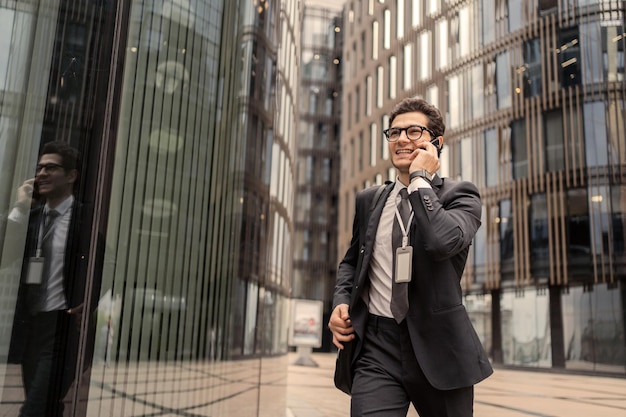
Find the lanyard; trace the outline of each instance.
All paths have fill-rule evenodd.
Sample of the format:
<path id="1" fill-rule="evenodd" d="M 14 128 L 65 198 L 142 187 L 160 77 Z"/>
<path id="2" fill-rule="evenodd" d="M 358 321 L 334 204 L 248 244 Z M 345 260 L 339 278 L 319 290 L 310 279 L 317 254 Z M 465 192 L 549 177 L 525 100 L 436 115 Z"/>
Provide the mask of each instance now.
<path id="1" fill-rule="evenodd" d="M 414 214 L 413 210 L 412 210 L 407 223 L 406 226 L 404 225 L 399 211 L 397 205 L 396 208 L 395 212 L 401 231 L 403 235 L 402 242 L 402 248 L 406 248 L 406 247 L 408 243 L 408 228 L 412 221 L 414 216 Z"/>
<path id="2" fill-rule="evenodd" d="M 48 238 L 52 239 L 53 236 L 47 237 L 54 233 L 54 228 L 57 218 L 61 215 L 54 216 L 50 216 L 49 212 L 47 212 L 41 216 L 39 223 L 37 234 L 38 238 L 37 240 L 36 257 L 42 257 L 42 247 L 44 239 Z M 52 222 L 52 224 L 47 224 L 48 222 Z M 43 235 L 46 231 L 47 235 Z"/>

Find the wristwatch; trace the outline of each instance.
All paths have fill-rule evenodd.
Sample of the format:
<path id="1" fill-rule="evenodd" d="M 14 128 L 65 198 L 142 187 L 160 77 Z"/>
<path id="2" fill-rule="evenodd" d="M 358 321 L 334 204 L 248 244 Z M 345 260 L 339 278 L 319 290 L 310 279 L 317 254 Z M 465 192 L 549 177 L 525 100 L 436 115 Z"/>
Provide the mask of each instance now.
<path id="1" fill-rule="evenodd" d="M 415 171 L 411 173 L 409 178 L 410 180 L 411 181 L 417 177 L 421 177 L 425 179 L 430 182 L 432 181 L 433 177 L 433 175 L 428 172 L 428 171 L 424 169 L 420 169 Z"/>

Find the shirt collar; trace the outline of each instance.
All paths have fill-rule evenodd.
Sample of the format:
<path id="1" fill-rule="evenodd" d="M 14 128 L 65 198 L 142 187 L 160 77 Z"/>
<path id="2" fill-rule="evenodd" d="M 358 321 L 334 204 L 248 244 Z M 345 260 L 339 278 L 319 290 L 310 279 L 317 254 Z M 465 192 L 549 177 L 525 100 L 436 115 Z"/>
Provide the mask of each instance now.
<path id="1" fill-rule="evenodd" d="M 54 209 L 58 212 L 60 216 L 62 216 L 66 214 L 68 210 L 70 210 L 74 202 L 74 196 L 70 195 Z M 44 215 L 47 215 L 50 210 L 51 210 L 48 205 L 47 202 L 44 207 Z"/>

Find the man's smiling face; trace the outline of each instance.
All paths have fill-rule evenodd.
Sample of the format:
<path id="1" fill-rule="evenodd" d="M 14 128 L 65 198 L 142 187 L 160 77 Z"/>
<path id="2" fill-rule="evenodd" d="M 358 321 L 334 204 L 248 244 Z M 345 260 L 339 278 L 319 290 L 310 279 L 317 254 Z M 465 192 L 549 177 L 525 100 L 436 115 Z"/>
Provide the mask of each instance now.
<path id="1" fill-rule="evenodd" d="M 72 193 L 73 185 L 76 179 L 76 170 L 66 171 L 63 167 L 63 161 L 61 155 L 55 154 L 43 154 L 40 158 L 35 179 L 40 194 L 47 199 L 53 199 L 68 196 Z"/>
<path id="2" fill-rule="evenodd" d="M 424 131 L 420 139 L 415 141 L 407 139 L 406 132 L 402 132 L 398 141 L 388 143 L 392 164 L 397 168 L 399 172 L 408 174 L 411 163 L 415 156 L 413 152 L 417 149 L 417 145 L 425 141 L 428 142 L 432 139 L 429 132 Z M 420 112 L 410 112 L 398 115 L 393 121 L 391 127 L 405 128 L 412 125 L 429 126 L 429 120 L 427 116 Z"/>

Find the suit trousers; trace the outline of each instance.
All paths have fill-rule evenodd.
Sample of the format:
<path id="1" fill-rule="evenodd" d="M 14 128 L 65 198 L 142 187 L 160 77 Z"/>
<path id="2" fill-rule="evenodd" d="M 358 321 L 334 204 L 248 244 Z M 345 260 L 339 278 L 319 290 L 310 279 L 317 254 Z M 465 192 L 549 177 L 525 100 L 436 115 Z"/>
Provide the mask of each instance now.
<path id="1" fill-rule="evenodd" d="M 20 417 L 51 417 L 63 415 L 63 406 L 61 399 L 67 389 L 62 383 L 61 342 L 58 333 L 60 324 L 67 314 L 63 311 L 42 312 L 30 317 L 27 331 L 27 338 L 22 365 L 22 375 L 25 392 L 25 400 L 20 411 Z"/>
<path id="2" fill-rule="evenodd" d="M 354 378 L 352 390 L 351 417 L 406 417 L 411 402 L 421 417 L 473 417 L 473 386 L 452 390 L 438 390 L 428 382 L 419 365 L 413 350 L 405 320 L 399 324 L 393 319 L 369 314 L 362 347 L 354 366 Z"/>

